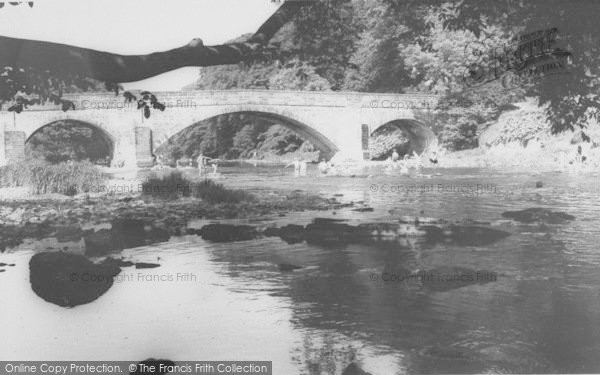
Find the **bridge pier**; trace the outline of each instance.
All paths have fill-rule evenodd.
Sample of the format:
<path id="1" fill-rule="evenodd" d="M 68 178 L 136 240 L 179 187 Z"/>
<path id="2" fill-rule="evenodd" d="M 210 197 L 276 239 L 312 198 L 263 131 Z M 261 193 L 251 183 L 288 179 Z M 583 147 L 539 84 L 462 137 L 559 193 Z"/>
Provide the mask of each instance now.
<path id="1" fill-rule="evenodd" d="M 368 125 L 366 131 L 366 142 L 365 139 L 365 127 L 362 123 L 357 122 L 358 118 L 347 118 L 346 121 L 342 121 L 337 124 L 336 134 L 331 138 L 338 147 L 338 151 L 333 158 L 334 161 L 341 162 L 345 160 L 361 161 L 368 157 Z M 367 146 L 365 150 L 365 145 Z"/>
<path id="2" fill-rule="evenodd" d="M 8 127 L 5 121 L 0 121 L 0 166 L 4 166 L 10 162 L 24 158 L 25 154 L 25 143 L 26 137 L 25 132 L 16 130 L 8 130 Z"/>
<path id="3" fill-rule="evenodd" d="M 368 124 L 362 124 L 361 127 L 361 142 L 362 156 L 362 160 L 370 160 L 369 139 L 370 141 L 370 128 Z"/>
<path id="4" fill-rule="evenodd" d="M 25 145 L 26 137 L 24 131 L 5 131 L 5 157 L 8 162 L 12 161 L 16 161 L 24 158 L 25 154 Z"/>
<path id="5" fill-rule="evenodd" d="M 137 167 L 141 168 L 152 167 L 154 162 L 153 157 L 153 151 L 152 130 L 148 127 L 135 127 L 135 147 L 136 155 L 135 153 L 136 163 Z"/>

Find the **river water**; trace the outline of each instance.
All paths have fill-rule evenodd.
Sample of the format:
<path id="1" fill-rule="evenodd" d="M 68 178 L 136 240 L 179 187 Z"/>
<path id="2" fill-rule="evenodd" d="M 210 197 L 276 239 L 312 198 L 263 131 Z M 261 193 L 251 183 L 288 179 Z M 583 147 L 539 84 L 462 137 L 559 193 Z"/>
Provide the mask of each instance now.
<path id="1" fill-rule="evenodd" d="M 461 169 L 425 171 L 442 174 L 426 179 L 388 176 L 373 167 L 364 178 L 318 178 L 311 168 L 308 177 L 293 178 L 290 170 L 280 167 L 224 166 L 222 183 L 251 190 L 285 189 L 336 197 L 341 202 L 362 202 L 375 210 L 361 213 L 347 209 L 293 213 L 282 216 L 220 222 L 263 226 L 308 223 L 316 217 L 346 219 L 352 224 L 380 221 L 395 221 L 401 216 L 422 216 L 456 220 L 469 219 L 490 222 L 512 235 L 486 246 L 468 246 L 445 243 L 426 245 L 404 239 L 373 244 L 289 244 L 276 237 L 226 243 L 213 243 L 191 235 L 171 238 L 168 242 L 122 251 L 122 257 L 136 261 L 159 262 L 161 267 L 141 270 L 124 268 L 112 287 L 94 302 L 68 309 L 43 301 L 30 288 L 28 263 L 33 253 L 43 251 L 53 239 L 29 242 L 0 254 L 0 262 L 16 264 L 0 274 L 1 355 L 8 360 L 140 360 L 151 357 L 177 360 L 272 360 L 275 374 L 339 374 L 352 359 L 371 374 L 436 373 L 501 373 L 600 372 L 600 217 L 598 176 Z M 428 290 L 414 283 L 401 283 L 382 276 L 396 267 L 420 270 L 443 266 L 456 266 L 494 271 L 498 274 L 496 281 L 443 291 Z M 576 220 L 558 224 L 521 224 L 502 218 L 501 212 L 538 206 L 575 215 Z M 281 272 L 277 266 L 283 262 L 304 267 L 292 272 Z M 196 220 L 188 224 L 199 228 L 214 221 Z"/>

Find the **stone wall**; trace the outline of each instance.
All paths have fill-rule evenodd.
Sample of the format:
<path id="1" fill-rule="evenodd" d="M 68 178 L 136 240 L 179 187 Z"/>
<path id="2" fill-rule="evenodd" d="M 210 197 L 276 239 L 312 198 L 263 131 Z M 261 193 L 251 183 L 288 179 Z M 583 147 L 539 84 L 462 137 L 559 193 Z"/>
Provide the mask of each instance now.
<path id="1" fill-rule="evenodd" d="M 5 153 L 6 162 L 15 161 L 23 158 L 25 154 L 25 133 L 21 131 L 5 131 L 4 135 Z"/>

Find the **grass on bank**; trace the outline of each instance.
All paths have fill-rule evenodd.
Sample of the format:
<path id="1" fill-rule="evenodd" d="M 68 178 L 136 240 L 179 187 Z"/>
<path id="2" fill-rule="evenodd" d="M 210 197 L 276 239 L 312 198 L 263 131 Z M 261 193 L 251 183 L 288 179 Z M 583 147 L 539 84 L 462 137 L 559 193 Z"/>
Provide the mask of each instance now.
<path id="1" fill-rule="evenodd" d="M 99 190 L 93 188 L 105 185 L 107 178 L 95 165 L 87 161 L 82 161 L 67 163 L 52 164 L 40 159 L 28 158 L 15 163 L 0 167 L 0 187 L 28 187 L 31 194 L 38 195 L 56 193 L 70 196 Z M 211 180 L 206 180 L 199 182 L 193 182 L 184 177 L 182 173 L 178 171 L 159 176 L 153 173 L 142 185 L 142 194 L 156 198 L 167 200 L 177 199 L 183 197 L 192 197 L 199 198 L 210 204 L 250 202 L 255 200 L 254 196 L 247 192 L 240 190 L 229 189 Z"/>
<path id="2" fill-rule="evenodd" d="M 55 193 L 71 196 L 81 193 L 87 192 L 95 186 L 100 186 L 104 184 L 107 178 L 104 175 L 95 165 L 88 161 L 81 161 L 69 163 L 65 162 L 57 164 L 52 164 L 40 159 L 29 158 L 0 167 L 0 187 L 28 187 L 31 193 L 37 195 Z"/>
<path id="3" fill-rule="evenodd" d="M 245 201 L 252 201 L 256 198 L 249 193 L 242 190 L 229 189 L 211 180 L 204 180 L 200 182 L 193 182 L 185 178 L 180 171 L 174 171 L 168 174 L 160 176 L 153 174 L 142 184 L 142 194 L 156 198 L 169 200 L 184 197 L 195 197 L 212 204 L 225 203 L 239 203 Z"/>

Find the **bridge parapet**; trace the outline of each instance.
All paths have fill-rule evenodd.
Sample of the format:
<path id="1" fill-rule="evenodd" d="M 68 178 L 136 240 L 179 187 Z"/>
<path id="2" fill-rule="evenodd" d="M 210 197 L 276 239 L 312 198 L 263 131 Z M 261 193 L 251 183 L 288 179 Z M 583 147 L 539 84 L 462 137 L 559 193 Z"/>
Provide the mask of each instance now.
<path id="1" fill-rule="evenodd" d="M 67 94 L 64 98 L 75 103 L 75 109 L 63 112 L 61 106 L 50 104 L 31 106 L 18 115 L 4 111 L 0 112 L 0 165 L 10 158 L 23 153 L 22 143 L 42 127 L 54 122 L 68 120 L 86 123 L 103 131 L 114 143 L 115 158 L 122 158 L 131 164 L 144 165 L 150 164 L 153 148 L 187 127 L 216 116 L 233 113 L 253 113 L 269 121 L 286 126 L 319 147 L 327 155 L 339 152 L 359 158 L 363 158 L 368 149 L 368 136 L 378 128 L 393 121 L 404 120 L 399 126 L 412 131 L 421 143 L 426 138 L 427 142 L 436 137 L 426 125 L 417 123 L 415 116 L 419 110 L 434 110 L 439 99 L 436 95 L 316 91 L 252 90 L 206 90 L 182 92 L 154 92 L 160 102 L 164 103 L 168 109 L 164 112 L 154 111 L 149 119 L 145 119 L 137 107 L 137 101 L 126 102 L 123 96 L 108 92 Z M 131 92 L 138 97 L 139 93 Z"/>
<path id="2" fill-rule="evenodd" d="M 441 96 L 434 95 L 412 94 L 382 94 L 360 93 L 360 107 L 363 109 L 392 109 L 396 110 L 400 109 L 411 110 L 421 110 L 426 111 L 431 110 L 435 110 Z"/>
<path id="3" fill-rule="evenodd" d="M 323 107 L 365 109 L 369 108 L 376 109 L 396 108 L 432 110 L 437 104 L 439 97 L 434 95 L 410 94 L 369 93 L 353 92 L 264 90 L 197 90 L 199 91 L 175 92 L 154 92 L 160 102 L 165 103 L 168 108 L 187 108 L 222 105 L 264 105 L 290 107 Z M 112 93 L 102 92 L 100 93 L 88 93 L 66 94 L 63 98 L 74 102 L 76 111 L 85 110 L 137 110 L 137 102 L 126 102 L 122 95 L 117 96 Z M 48 102 L 44 105 L 30 106 L 26 111 L 61 111 L 60 106 Z"/>

